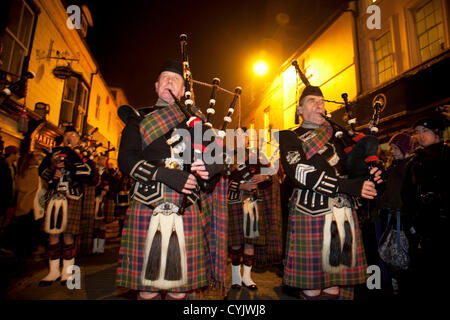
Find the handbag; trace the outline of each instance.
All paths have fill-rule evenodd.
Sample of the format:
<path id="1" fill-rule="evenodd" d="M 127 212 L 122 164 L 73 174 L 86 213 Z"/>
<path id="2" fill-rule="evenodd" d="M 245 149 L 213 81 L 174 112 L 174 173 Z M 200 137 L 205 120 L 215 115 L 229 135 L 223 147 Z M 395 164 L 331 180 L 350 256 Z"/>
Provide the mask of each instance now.
<path id="1" fill-rule="evenodd" d="M 407 238 L 403 230 L 401 230 L 400 212 L 398 209 L 396 214 L 397 218 L 397 222 L 395 230 L 391 221 L 392 216 L 392 212 L 389 213 L 388 218 L 388 225 L 380 240 L 378 250 L 380 258 L 385 262 L 395 268 L 404 270 L 408 269 L 410 263 L 410 259 L 408 251 L 409 249 L 409 243 Z"/>

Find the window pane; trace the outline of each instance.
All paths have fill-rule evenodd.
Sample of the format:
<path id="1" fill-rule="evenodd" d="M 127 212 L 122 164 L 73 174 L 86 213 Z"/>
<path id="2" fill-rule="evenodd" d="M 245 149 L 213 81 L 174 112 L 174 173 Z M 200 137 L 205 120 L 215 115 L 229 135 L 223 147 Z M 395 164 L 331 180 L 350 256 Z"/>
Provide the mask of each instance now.
<path id="1" fill-rule="evenodd" d="M 441 50 L 440 51 L 440 46 L 439 42 L 435 42 L 431 44 L 430 48 L 430 52 L 431 56 L 433 56 L 439 54 Z"/>
<path id="2" fill-rule="evenodd" d="M 376 60 L 379 61 L 382 57 L 381 51 L 377 50 L 379 51 L 376 51 Z"/>
<path id="3" fill-rule="evenodd" d="M 421 10 L 417 11 L 416 16 L 416 22 L 418 22 L 423 19 L 424 19 L 425 15 L 424 17 L 424 12 L 422 8 Z"/>
<path id="4" fill-rule="evenodd" d="M 379 64 L 379 72 L 380 72 L 384 71 L 385 67 L 385 63 L 384 60 L 381 60 Z"/>
<path id="5" fill-rule="evenodd" d="M 23 49 L 16 43 L 14 43 L 12 54 L 12 58 L 10 70 L 12 73 L 19 74 L 21 73 L 21 69 L 24 56 L 25 53 Z"/>
<path id="6" fill-rule="evenodd" d="M 3 39 L 3 46 L 4 46 L 1 54 L 0 59 L 2 62 L 2 69 L 6 70 L 7 71 L 11 71 L 10 68 L 10 61 L 12 53 L 13 41 L 12 37 L 8 34 L 6 33 L 4 38 Z"/>
<path id="7" fill-rule="evenodd" d="M 430 52 L 428 47 L 425 48 L 421 50 L 422 61 L 426 60 L 430 58 Z"/>
<path id="8" fill-rule="evenodd" d="M 393 64 L 393 59 L 392 55 L 390 55 L 387 57 L 387 61 L 386 63 L 388 67 L 389 65 L 389 68 L 392 68 Z"/>
<path id="9" fill-rule="evenodd" d="M 429 3 L 424 6 L 424 10 L 425 16 L 426 16 L 430 15 L 433 11 L 433 4 L 431 0 Z"/>
<path id="10" fill-rule="evenodd" d="M 438 29 L 439 28 L 435 27 L 431 29 L 428 34 L 429 38 L 429 42 L 431 43 L 437 41 L 439 37 L 438 36 Z"/>
<path id="11" fill-rule="evenodd" d="M 382 53 L 383 57 L 385 57 L 389 54 L 387 46 L 384 46 L 382 49 Z"/>
<path id="12" fill-rule="evenodd" d="M 21 14 L 22 7 L 23 5 L 21 0 L 13 0 L 11 4 L 10 13 L 8 21 L 8 25 L 7 27 L 13 34 L 17 36 L 18 33 Z"/>
<path id="13" fill-rule="evenodd" d="M 428 43 L 427 35 L 426 33 L 424 34 L 423 35 L 419 37 L 419 42 L 420 48 L 424 48 Z"/>
<path id="14" fill-rule="evenodd" d="M 29 39 L 31 32 L 33 19 L 33 15 L 26 6 L 24 9 L 22 20 L 22 24 L 20 28 L 20 33 L 18 38 L 25 47 L 28 48 L 29 44 Z"/>
<path id="15" fill-rule="evenodd" d="M 426 22 L 426 28 L 429 29 L 435 25 L 434 15 L 431 15 L 427 16 L 425 20 Z"/>
<path id="16" fill-rule="evenodd" d="M 67 122 L 72 123 L 73 112 L 73 108 L 74 106 L 72 102 L 68 102 L 64 101 L 61 107 L 60 122 Z"/>
<path id="17" fill-rule="evenodd" d="M 419 35 L 423 34 L 425 30 L 425 21 L 423 20 L 417 23 L 417 31 Z"/>
<path id="18" fill-rule="evenodd" d="M 63 97 L 64 100 L 67 100 L 73 102 L 75 101 L 76 90 L 77 82 L 78 82 L 76 78 L 74 77 L 70 77 L 72 78 L 67 79 L 65 83 L 65 87 Z"/>

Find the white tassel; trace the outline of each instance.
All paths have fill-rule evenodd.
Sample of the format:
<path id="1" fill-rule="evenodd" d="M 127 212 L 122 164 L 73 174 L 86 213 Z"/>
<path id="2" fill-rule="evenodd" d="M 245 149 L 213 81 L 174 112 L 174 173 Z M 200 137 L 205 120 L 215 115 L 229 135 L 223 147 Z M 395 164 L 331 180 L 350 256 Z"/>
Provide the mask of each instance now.
<path id="1" fill-rule="evenodd" d="M 174 213 L 168 216 L 161 214 L 152 217 L 151 219 L 145 246 L 145 257 L 142 275 L 142 284 L 145 286 L 152 286 L 164 290 L 180 287 L 187 283 L 187 261 L 183 223 L 182 217 Z M 179 241 L 181 259 L 182 277 L 180 280 L 171 281 L 163 279 L 165 274 L 169 241 L 169 240 L 174 227 Z M 157 280 L 152 281 L 145 278 L 145 271 L 147 267 L 148 256 L 153 238 L 159 224 L 160 226 L 160 231 L 162 236 L 161 245 L 161 264 L 159 276 Z"/>

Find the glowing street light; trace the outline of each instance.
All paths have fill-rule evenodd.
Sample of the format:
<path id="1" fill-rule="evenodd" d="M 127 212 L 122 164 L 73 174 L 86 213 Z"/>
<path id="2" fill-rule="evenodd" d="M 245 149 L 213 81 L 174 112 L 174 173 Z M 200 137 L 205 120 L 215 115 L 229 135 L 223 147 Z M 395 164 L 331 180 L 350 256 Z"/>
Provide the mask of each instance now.
<path id="1" fill-rule="evenodd" d="M 268 71 L 269 68 L 267 63 L 265 61 L 259 60 L 261 61 L 258 61 L 254 64 L 253 69 L 256 75 L 260 76 L 264 76 Z"/>

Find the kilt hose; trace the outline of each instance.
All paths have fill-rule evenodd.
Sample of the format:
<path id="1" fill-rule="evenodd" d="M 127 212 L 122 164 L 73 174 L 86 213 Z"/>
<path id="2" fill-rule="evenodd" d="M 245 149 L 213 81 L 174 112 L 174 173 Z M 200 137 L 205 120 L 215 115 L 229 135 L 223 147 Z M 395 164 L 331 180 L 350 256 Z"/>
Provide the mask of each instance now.
<path id="1" fill-rule="evenodd" d="M 93 243 L 93 235 L 95 222 L 94 218 L 95 210 L 95 186 L 84 185 L 83 192 L 83 196 L 80 202 L 82 202 L 82 209 L 80 227 L 80 232 L 77 243 L 80 254 L 88 254 L 92 253 Z"/>
<path id="2" fill-rule="evenodd" d="M 269 187 L 261 190 L 264 220 L 266 225 L 266 246 L 255 246 L 255 265 L 260 266 L 269 266 L 281 263 L 282 261 L 282 215 L 280 195 L 280 186 L 278 181 L 278 177 L 275 175 L 271 177 L 272 179 L 272 185 Z"/>
<path id="3" fill-rule="evenodd" d="M 148 207 L 134 200 L 132 200 L 127 212 L 122 233 L 121 245 L 119 252 L 119 260 L 116 281 L 116 286 L 129 288 L 134 290 L 153 291 L 160 291 L 160 289 L 155 287 L 142 285 L 142 271 L 144 263 L 145 251 L 145 243 L 152 214 L 152 210 Z M 185 239 L 187 262 L 187 283 L 181 287 L 168 290 L 170 292 L 187 292 L 199 288 L 208 286 L 207 263 L 207 253 L 204 245 L 203 226 L 205 223 L 205 219 L 196 205 L 195 208 L 191 204 L 185 211 L 183 217 L 183 224 Z"/>
<path id="4" fill-rule="evenodd" d="M 364 283 L 366 279 L 366 274 L 367 264 L 361 234 L 358 223 L 358 219 L 355 210 L 352 215 L 355 222 L 356 246 L 355 267 L 346 267 L 337 273 L 330 273 L 323 271 L 322 262 L 322 252 L 323 230 L 325 216 L 312 217 L 303 214 L 295 210 L 290 202 L 289 217 L 286 254 L 287 258 L 284 272 L 283 283 L 289 286 L 305 289 L 321 289 L 334 286 L 344 286 L 341 290 L 342 294 L 349 298 L 353 297 L 353 288 L 348 286 Z"/>

